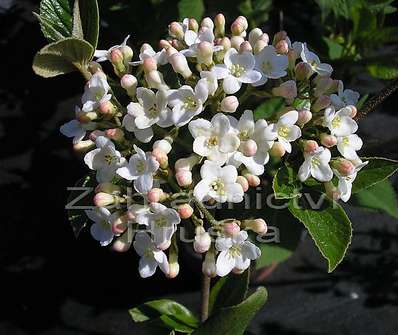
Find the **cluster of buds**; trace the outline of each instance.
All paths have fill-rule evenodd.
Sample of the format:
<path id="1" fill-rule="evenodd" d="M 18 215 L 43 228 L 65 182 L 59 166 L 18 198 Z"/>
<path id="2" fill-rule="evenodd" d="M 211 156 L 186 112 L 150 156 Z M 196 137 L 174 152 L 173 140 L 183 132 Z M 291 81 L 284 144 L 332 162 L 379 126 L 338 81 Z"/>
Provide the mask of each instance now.
<path id="1" fill-rule="evenodd" d="M 84 155 L 84 163 L 95 172 L 98 184 L 93 201 L 94 208 L 85 212 L 93 223 L 90 229 L 92 235 L 103 246 L 111 244 L 114 250 L 125 253 L 132 246 L 141 258 L 139 272 L 142 277 L 152 276 L 158 267 L 171 279 L 179 274 L 177 231 L 181 225 L 191 225 L 195 234 L 191 245 L 195 252 L 204 255 L 203 272 L 211 277 L 243 272 L 260 254 L 260 250 L 250 239 L 248 233 L 262 235 L 268 233 L 265 219 L 243 217 L 217 221 L 206 205 L 242 202 L 245 192 L 264 183 L 268 164 L 279 164 L 283 160 L 298 159 L 301 166 L 296 175 L 302 183 L 311 177 L 325 185 L 326 193 L 335 199 L 348 200 L 358 171 L 367 163 L 359 159 L 357 152 L 362 146 L 362 141 L 356 133 L 358 128 L 355 118 L 359 94 L 343 87 L 343 82 L 331 78 L 333 67 L 322 62 L 303 42 L 292 42 L 285 31 L 277 32 L 272 38 L 259 28 L 249 29 L 248 21 L 243 15 L 235 19 L 228 29 L 224 15 L 218 14 L 213 20 L 207 17 L 200 22 L 190 18 L 169 24 L 169 36 L 160 42 L 158 51 L 145 42 L 135 60 L 127 37 L 122 44 L 95 53 L 96 60 L 87 67 L 92 75 L 86 85 L 75 119 L 62 126 L 60 132 L 73 139 L 75 149 Z M 282 100 L 282 108 L 264 118 L 245 108 L 246 97 L 262 97 L 260 103 L 271 98 Z M 110 77 L 120 83 L 123 99 L 114 92 L 108 82 Z M 114 68 L 114 74 L 105 74 L 100 63 L 108 60 Z M 120 101 L 129 101 L 125 107 Z"/>

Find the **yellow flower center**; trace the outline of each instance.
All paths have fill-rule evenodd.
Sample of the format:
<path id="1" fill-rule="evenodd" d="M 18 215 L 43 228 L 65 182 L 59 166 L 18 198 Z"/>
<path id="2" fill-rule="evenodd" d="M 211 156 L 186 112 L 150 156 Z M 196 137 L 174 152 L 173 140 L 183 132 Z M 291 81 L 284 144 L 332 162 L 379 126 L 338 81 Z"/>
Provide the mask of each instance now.
<path id="1" fill-rule="evenodd" d="M 153 118 L 157 117 L 159 113 L 158 110 L 155 105 L 151 106 L 147 111 L 147 115 L 151 118 Z"/>
<path id="2" fill-rule="evenodd" d="M 288 126 L 281 126 L 280 128 L 279 126 L 278 132 L 278 136 L 284 138 L 288 137 L 290 133 L 290 127 Z"/>
<path id="3" fill-rule="evenodd" d="M 159 228 L 166 227 L 168 224 L 168 222 L 165 217 L 161 216 L 160 216 L 155 219 L 155 225 Z"/>
<path id="4" fill-rule="evenodd" d="M 342 143 L 344 146 L 348 146 L 350 143 L 349 139 L 347 136 L 343 138 Z"/>
<path id="5" fill-rule="evenodd" d="M 267 60 L 263 62 L 262 65 L 263 72 L 270 72 L 272 69 L 272 65 L 270 61 L 268 60 Z"/>
<path id="6" fill-rule="evenodd" d="M 336 116 L 332 121 L 332 126 L 333 128 L 337 128 L 340 127 L 341 123 L 341 118 L 338 116 Z"/>
<path id="7" fill-rule="evenodd" d="M 248 132 L 249 131 L 243 130 L 238 134 L 240 135 L 238 135 L 240 140 L 244 141 L 250 139 Z"/>
<path id="8" fill-rule="evenodd" d="M 311 161 L 312 167 L 316 168 L 320 166 L 321 162 L 320 162 L 319 158 L 313 158 Z"/>
<path id="9" fill-rule="evenodd" d="M 184 108 L 190 110 L 196 110 L 198 108 L 198 104 L 197 100 L 192 97 L 193 96 L 189 96 L 184 99 Z"/>
<path id="10" fill-rule="evenodd" d="M 211 186 L 214 191 L 218 194 L 221 195 L 225 195 L 225 186 L 222 180 L 220 179 L 218 179 L 212 183 Z"/>
<path id="11" fill-rule="evenodd" d="M 104 156 L 104 158 L 105 162 L 109 165 L 113 164 L 112 163 L 117 161 L 117 157 L 110 154 L 108 154 Z"/>
<path id="12" fill-rule="evenodd" d="M 218 138 L 215 136 L 210 137 L 207 141 L 207 146 L 209 147 L 213 147 L 218 145 Z"/>
<path id="13" fill-rule="evenodd" d="M 230 71 L 232 75 L 236 77 L 240 77 L 244 74 L 245 70 L 245 69 L 242 65 L 238 64 L 232 64 L 230 68 Z"/>
<path id="14" fill-rule="evenodd" d="M 235 258 L 241 255 L 241 249 L 240 245 L 234 244 L 236 245 L 234 245 L 229 249 L 229 253 L 231 256 Z"/>
<path id="15" fill-rule="evenodd" d="M 137 162 L 136 165 L 136 169 L 139 174 L 143 174 L 145 171 L 145 162 L 142 160 L 141 160 Z"/>

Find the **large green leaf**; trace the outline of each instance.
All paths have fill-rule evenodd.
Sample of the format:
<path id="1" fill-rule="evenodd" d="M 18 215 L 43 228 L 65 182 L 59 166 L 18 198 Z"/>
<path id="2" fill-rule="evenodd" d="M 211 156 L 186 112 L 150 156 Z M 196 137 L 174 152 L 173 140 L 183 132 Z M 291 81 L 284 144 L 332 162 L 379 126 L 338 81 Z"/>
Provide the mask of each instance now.
<path id="1" fill-rule="evenodd" d="M 63 38 L 67 38 L 72 36 L 73 24 L 73 0 L 42 0 L 40 4 L 40 13 L 39 18 L 41 26 L 42 31 L 45 37 L 51 42 L 57 41 Z"/>
<path id="2" fill-rule="evenodd" d="M 333 201 L 322 195 L 307 192 L 299 199 L 294 199 L 290 200 L 289 207 L 290 212 L 300 221 L 304 224 L 322 255 L 328 260 L 328 271 L 332 272 L 342 260 L 351 241 L 352 233 L 351 223 L 344 210 L 338 203 Z"/>
<path id="3" fill-rule="evenodd" d="M 393 187 L 390 181 L 387 179 L 369 188 L 363 190 L 358 193 L 354 196 L 353 203 L 361 207 L 378 210 L 382 210 L 384 211 L 393 217 L 398 219 L 398 205 L 397 196 Z"/>
<path id="4" fill-rule="evenodd" d="M 272 118 L 275 117 L 278 112 L 282 110 L 285 105 L 285 100 L 284 98 L 276 97 L 272 97 L 274 98 L 270 98 L 263 103 L 255 109 L 254 114 L 254 116 L 256 120 L 261 119 L 265 119 L 267 120 Z"/>
<path id="5" fill-rule="evenodd" d="M 86 41 L 73 38 L 67 38 L 50 44 L 41 49 L 36 55 L 33 62 L 33 69 L 36 74 L 46 78 L 68 73 L 77 70 L 84 70 L 91 59 L 93 52 L 93 47 Z"/>
<path id="6" fill-rule="evenodd" d="M 209 314 L 211 314 L 215 311 L 221 308 L 231 306 L 238 304 L 244 300 L 246 296 L 248 288 L 249 282 L 250 272 L 248 268 L 244 273 L 239 275 L 231 273 L 228 276 L 220 278 L 217 282 L 212 288 L 210 293 L 209 306 Z"/>
<path id="7" fill-rule="evenodd" d="M 285 165 L 283 165 L 276 173 L 273 179 L 273 188 L 276 199 L 289 199 L 297 197 L 301 195 L 300 191 L 301 189 L 301 184 L 297 178 L 297 175 L 292 168 Z"/>
<path id="8" fill-rule="evenodd" d="M 352 193 L 356 193 L 388 178 L 398 170 L 398 161 L 393 160 L 385 158 L 372 157 L 374 158 L 360 158 L 364 161 L 369 161 L 368 165 L 358 172 L 358 174 L 353 184 Z"/>
<path id="9" fill-rule="evenodd" d="M 379 64 L 372 64 L 374 65 L 369 65 L 367 68 L 370 75 L 376 78 L 387 80 L 390 80 L 398 78 L 398 65 L 396 66 L 385 65 Z"/>
<path id="10" fill-rule="evenodd" d="M 80 16 L 83 33 L 84 39 L 90 43 L 95 51 L 97 47 L 99 32 L 99 12 L 97 0 L 80 0 L 79 2 Z"/>
<path id="11" fill-rule="evenodd" d="M 267 290 L 263 287 L 259 287 L 255 292 L 240 304 L 220 309 L 209 318 L 200 328 L 193 332 L 193 335 L 211 335 L 215 334 L 230 335 L 242 335 L 255 315 L 265 303 L 267 299 Z"/>
<path id="12" fill-rule="evenodd" d="M 185 18 L 195 18 L 196 20 L 200 20 L 203 16 L 205 10 L 203 0 L 180 0 L 178 3 L 179 18 L 182 20 Z"/>
<path id="13" fill-rule="evenodd" d="M 135 322 L 144 322 L 158 319 L 163 325 L 165 327 L 169 329 L 184 333 L 190 333 L 198 327 L 199 323 L 198 319 L 184 306 L 174 301 L 166 299 L 161 299 L 147 302 L 128 311 Z"/>

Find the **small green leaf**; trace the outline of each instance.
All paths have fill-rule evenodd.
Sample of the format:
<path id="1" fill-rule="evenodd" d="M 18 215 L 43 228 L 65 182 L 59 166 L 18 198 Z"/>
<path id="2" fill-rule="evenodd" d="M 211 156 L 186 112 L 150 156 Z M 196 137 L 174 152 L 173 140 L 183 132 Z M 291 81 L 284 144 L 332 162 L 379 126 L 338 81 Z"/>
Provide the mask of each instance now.
<path id="1" fill-rule="evenodd" d="M 342 45 L 338 43 L 334 40 L 326 37 L 323 37 L 323 39 L 327 45 L 328 49 L 328 55 L 331 60 L 334 60 L 339 59 L 342 57 L 344 49 Z"/>
<path id="2" fill-rule="evenodd" d="M 205 8 L 204 7 L 203 0 L 180 0 L 178 3 L 179 18 L 182 20 L 185 18 L 194 18 L 198 21 L 202 19 L 204 12 Z"/>
<path id="3" fill-rule="evenodd" d="M 358 206 L 371 209 L 380 210 L 384 211 L 393 217 L 398 219 L 398 205 L 397 196 L 393 187 L 390 181 L 386 179 L 369 188 L 363 190 L 358 193 L 354 196 L 353 203 Z"/>
<path id="4" fill-rule="evenodd" d="M 372 64 L 374 65 L 369 65 L 367 68 L 370 75 L 376 78 L 387 80 L 390 80 L 398 78 L 398 66 L 393 67 L 393 66 L 386 65 Z"/>
<path id="5" fill-rule="evenodd" d="M 243 335 L 250 322 L 256 314 L 265 303 L 267 299 L 267 290 L 263 287 L 259 287 L 255 292 L 240 304 L 224 308 L 222 308 L 215 313 L 198 329 L 191 334 L 196 335 L 208 335 L 212 334 L 235 335 Z"/>
<path id="6" fill-rule="evenodd" d="M 68 38 L 47 45 L 40 50 L 36 55 L 33 62 L 33 69 L 35 73 L 43 77 L 47 78 L 75 71 L 84 69 L 90 61 L 93 53 L 93 47 L 86 41 L 73 38 Z"/>
<path id="7" fill-rule="evenodd" d="M 282 110 L 285 105 L 285 100 L 284 98 L 276 97 L 272 97 L 274 98 L 270 98 L 255 109 L 254 113 L 254 117 L 256 120 L 261 119 L 270 119 L 276 115 L 276 114 Z"/>
<path id="8" fill-rule="evenodd" d="M 174 301 L 166 299 L 161 299 L 147 302 L 139 306 L 129 310 L 130 315 L 135 322 L 143 322 L 159 318 L 165 327 L 169 329 L 185 333 L 190 333 L 199 326 L 199 320 L 184 306 Z"/>
<path id="9" fill-rule="evenodd" d="M 225 277 L 220 278 L 217 282 L 212 288 L 210 293 L 209 304 L 209 314 L 211 314 L 218 309 L 225 307 L 232 306 L 238 304 L 244 300 L 246 296 L 248 288 L 249 282 L 250 273 L 249 269 L 242 274 L 237 275 L 232 273 Z"/>
<path id="10" fill-rule="evenodd" d="M 54 42 L 60 40 L 62 36 L 62 38 L 67 38 L 72 36 L 73 22 L 72 16 L 73 10 L 73 0 L 42 0 L 40 4 L 40 18 L 41 28 L 44 35 L 50 42 Z"/>
<path id="11" fill-rule="evenodd" d="M 360 110 L 368 99 L 369 95 L 370 94 L 366 94 L 361 97 L 356 105 L 357 109 Z"/>
<path id="12" fill-rule="evenodd" d="M 284 165 L 278 170 L 273 179 L 273 188 L 276 199 L 290 199 L 301 196 L 300 189 L 301 191 L 301 183 L 297 180 L 297 175 L 292 168 Z"/>
<path id="13" fill-rule="evenodd" d="M 324 257 L 328 262 L 328 271 L 332 272 L 343 259 L 348 247 L 351 242 L 352 232 L 351 223 L 344 210 L 338 203 L 331 200 L 322 194 L 320 198 L 312 192 L 307 192 L 299 199 L 291 199 L 289 205 L 289 211 L 306 227 L 319 250 Z"/>
<path id="14" fill-rule="evenodd" d="M 364 161 L 370 161 L 367 165 L 359 171 L 355 180 L 353 184 L 352 193 L 357 193 L 364 189 L 368 188 L 388 178 L 398 170 L 398 161 L 393 160 L 385 158 L 380 158 L 375 157 L 371 158 L 360 158 Z"/>

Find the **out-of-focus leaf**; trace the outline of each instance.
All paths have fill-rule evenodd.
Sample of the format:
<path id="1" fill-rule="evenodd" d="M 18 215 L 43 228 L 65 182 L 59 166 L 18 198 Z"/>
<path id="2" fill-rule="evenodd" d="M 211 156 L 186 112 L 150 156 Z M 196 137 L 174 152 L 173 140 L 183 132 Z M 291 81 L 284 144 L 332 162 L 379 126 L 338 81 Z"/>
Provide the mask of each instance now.
<path id="1" fill-rule="evenodd" d="M 254 117 L 256 120 L 261 119 L 265 119 L 267 120 L 271 118 L 276 116 L 276 114 L 282 110 L 285 105 L 285 99 L 278 97 L 273 97 L 275 98 L 270 98 L 263 103 L 255 109 L 254 113 Z"/>
<path id="2" fill-rule="evenodd" d="M 367 68 L 370 75 L 376 78 L 387 80 L 390 80 L 398 78 L 398 66 L 394 67 L 385 65 L 381 65 L 373 64 L 374 65 L 369 65 Z"/>
<path id="3" fill-rule="evenodd" d="M 369 96 L 369 94 L 366 94 L 362 96 L 361 97 L 356 105 L 357 109 L 360 110 L 363 106 L 364 104 L 367 100 Z"/>
<path id="4" fill-rule="evenodd" d="M 203 0 L 180 0 L 178 3 L 179 17 L 181 21 L 185 18 L 194 18 L 198 21 L 202 19 L 205 10 Z"/>
<path id="5" fill-rule="evenodd" d="M 380 210 L 384 211 L 393 217 L 398 219 L 398 205 L 397 196 L 393 187 L 390 181 L 387 179 L 369 188 L 363 190 L 355 195 L 353 201 L 354 204 L 359 206 L 371 209 Z"/>
<path id="6" fill-rule="evenodd" d="M 331 60 L 341 59 L 343 52 L 344 49 L 342 45 L 331 39 L 326 37 L 323 37 L 323 39 L 327 45 L 328 47 L 328 55 Z"/>
<path id="7" fill-rule="evenodd" d="M 276 173 L 273 179 L 273 188 L 276 199 L 289 199 L 297 197 L 301 195 L 300 191 L 301 189 L 301 184 L 297 178 L 297 175 L 291 167 L 283 165 Z"/>

